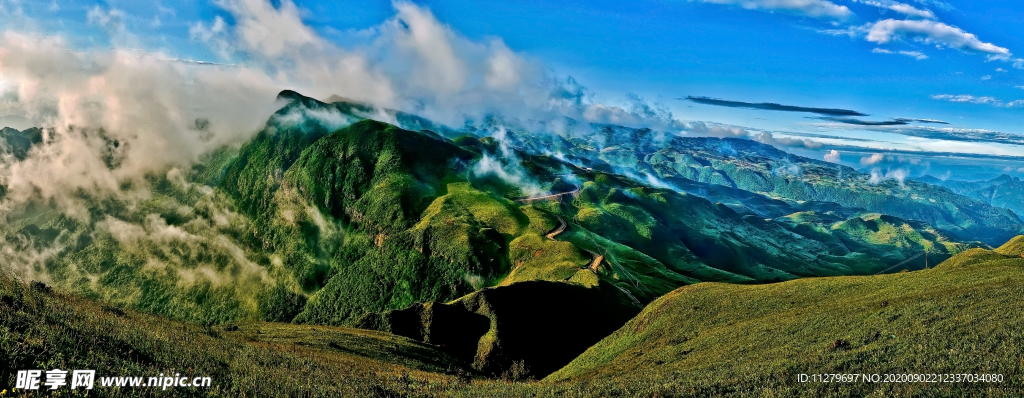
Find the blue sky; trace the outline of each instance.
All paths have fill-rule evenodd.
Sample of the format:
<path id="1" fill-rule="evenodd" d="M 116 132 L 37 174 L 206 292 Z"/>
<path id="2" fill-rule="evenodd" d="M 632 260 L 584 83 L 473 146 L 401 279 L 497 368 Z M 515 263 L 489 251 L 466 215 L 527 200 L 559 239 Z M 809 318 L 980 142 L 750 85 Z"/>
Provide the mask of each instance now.
<path id="1" fill-rule="evenodd" d="M 792 138 L 812 139 L 823 146 L 792 149 L 819 158 L 833 148 L 861 147 L 902 151 L 961 152 L 1024 157 L 1024 147 L 1015 137 L 1024 133 L 1024 7 L 1017 1 L 861 0 L 643 0 L 631 1 L 530 0 L 490 2 L 447 0 L 415 3 L 473 44 L 499 40 L 511 51 L 554 76 L 572 76 L 592 93 L 594 102 L 625 104 L 632 93 L 671 112 L 677 120 L 720 123 Z M 229 31 L 243 18 L 238 4 L 261 0 L 172 2 L 168 1 L 0 0 L 0 22 L 6 29 L 62 36 L 79 49 L 119 47 L 162 52 L 172 57 L 235 64 L 267 61 L 241 51 L 227 51 L 197 33 L 197 25 L 210 30 L 219 19 Z M 294 1 L 301 22 L 317 35 L 345 50 L 370 46 L 384 22 L 395 17 L 396 8 L 390 1 Z M 879 122 L 900 118 L 944 121 L 949 124 L 911 122 L 904 125 L 870 127 L 820 119 L 818 114 L 710 106 L 679 98 L 699 96 L 754 103 L 768 102 L 808 107 L 851 109 L 867 115 L 858 120 Z M 841 158 L 845 164 L 871 166 L 860 154 Z M 276 0 L 273 5 L 279 9 L 293 6 Z M 990 137 L 984 143 L 970 138 L 976 136 Z"/>

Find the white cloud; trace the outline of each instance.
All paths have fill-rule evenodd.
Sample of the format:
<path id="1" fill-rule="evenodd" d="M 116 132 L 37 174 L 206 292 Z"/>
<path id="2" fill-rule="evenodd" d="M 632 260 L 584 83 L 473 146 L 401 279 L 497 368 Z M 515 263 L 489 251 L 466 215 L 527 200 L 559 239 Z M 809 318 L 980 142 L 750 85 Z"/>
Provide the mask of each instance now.
<path id="1" fill-rule="evenodd" d="M 992 75 L 986 75 L 981 78 L 982 82 L 983 81 L 991 80 L 992 79 Z"/>
<path id="2" fill-rule="evenodd" d="M 192 39 L 216 49 L 225 63 L 184 62 L 164 53 L 116 49 L 77 49 L 60 37 L 0 32 L 0 115 L 24 121 L 25 126 L 47 127 L 46 143 L 35 148 L 23 162 L 0 158 L 0 184 L 8 189 L 0 204 L 0 213 L 32 199 L 53 202 L 70 213 L 87 216 L 77 194 L 122 197 L 145 193 L 145 176 L 175 166 L 186 166 L 214 148 L 242 142 L 252 136 L 276 107 L 275 95 L 285 87 L 321 99 L 335 94 L 358 101 L 410 111 L 449 125 L 500 113 L 508 121 L 551 120 L 563 116 L 588 123 L 608 123 L 678 132 L 684 127 L 668 113 L 595 103 L 586 90 L 570 79 L 552 77 L 542 66 L 510 49 L 498 39 L 474 42 L 441 23 L 426 9 L 407 2 L 395 2 L 395 17 L 368 31 L 357 49 L 342 48 L 319 36 L 302 22 L 300 9 L 288 0 L 273 8 L 267 0 L 223 0 L 219 3 L 231 17 L 215 17 L 192 26 Z M 116 10 L 95 7 L 89 10 L 93 24 L 106 27 L 110 35 L 130 35 L 131 24 L 124 25 L 124 15 Z M 197 119 L 207 119 L 209 128 L 199 132 Z M 127 182 L 137 188 L 127 192 L 120 188 Z M 756 137 L 769 141 L 770 135 Z"/>
<path id="3" fill-rule="evenodd" d="M 831 150 L 830 152 L 825 154 L 824 156 L 824 160 L 834 163 L 840 163 L 841 159 L 841 155 L 839 151 L 835 150 Z"/>
<path id="4" fill-rule="evenodd" d="M 868 31 L 866 39 L 872 42 L 883 44 L 888 43 L 901 36 L 909 36 L 926 43 L 946 46 L 966 51 L 972 51 L 986 53 L 996 57 L 1009 57 L 1011 53 L 1008 49 L 980 41 L 976 35 L 966 32 L 961 29 L 939 22 L 924 20 L 900 20 L 889 19 L 875 22 Z"/>
<path id="5" fill-rule="evenodd" d="M 265 75 L 244 68 L 192 67 L 168 60 L 162 55 L 119 50 L 79 53 L 61 39 L 8 32 L 0 35 L 0 62 L 4 67 L 0 75 L 16 94 L 13 99 L 0 102 L 0 114 L 17 115 L 31 121 L 32 125 L 48 128 L 45 144 L 35 148 L 25 160 L 18 162 L 0 162 L 0 183 L 9 189 L 0 208 L 8 208 L 9 201 L 20 202 L 36 199 L 51 200 L 73 210 L 77 202 L 75 191 L 90 194 L 119 194 L 122 181 L 134 181 L 143 186 L 142 175 L 161 171 L 168 166 L 191 163 L 204 153 L 225 144 L 238 142 L 252 134 L 262 124 L 251 115 L 271 112 L 277 88 Z M 195 127 L 197 118 L 209 121 L 207 130 L 200 131 Z"/>
<path id="6" fill-rule="evenodd" d="M 909 171 L 905 169 L 888 170 L 884 175 L 879 169 L 876 168 L 871 170 L 868 183 L 874 185 L 890 180 L 895 180 L 902 186 L 903 186 L 907 177 L 909 177 Z"/>
<path id="7" fill-rule="evenodd" d="M 111 32 L 121 32 L 125 30 L 125 15 L 123 11 L 113 8 L 106 10 L 102 9 L 99 5 L 96 5 L 87 11 L 87 19 L 88 23 L 101 27 Z"/>
<path id="8" fill-rule="evenodd" d="M 724 138 L 739 138 L 752 140 L 760 143 L 777 147 L 791 147 L 811 149 L 818 149 L 824 145 L 820 142 L 807 139 L 784 137 L 777 137 L 770 132 L 762 131 L 750 131 L 741 127 L 701 122 L 692 122 L 686 124 L 685 132 L 690 136 L 694 136 Z"/>
<path id="9" fill-rule="evenodd" d="M 918 60 L 922 60 L 929 59 L 927 55 L 921 52 L 917 51 L 902 51 L 894 52 L 890 50 L 878 48 L 872 50 L 873 53 L 884 54 L 898 54 L 908 56 L 914 58 Z"/>
<path id="10" fill-rule="evenodd" d="M 917 51 L 899 51 L 899 54 L 912 57 L 918 60 L 921 60 L 928 59 L 928 56 L 921 52 Z"/>
<path id="11" fill-rule="evenodd" d="M 855 2 L 893 11 L 911 17 L 916 17 L 928 19 L 935 19 L 935 14 L 929 10 L 922 10 L 907 4 L 888 0 L 852 0 Z"/>
<path id="12" fill-rule="evenodd" d="M 879 163 L 885 160 L 885 156 L 882 154 L 874 154 L 869 157 L 864 157 L 860 159 L 860 164 L 865 166 L 874 165 Z"/>
<path id="13" fill-rule="evenodd" d="M 830 1 L 822 0 L 697 0 L 707 3 L 737 5 L 747 9 L 755 9 L 771 11 L 775 10 L 799 14 L 817 18 L 824 18 L 845 19 L 854 15 L 846 6 L 838 5 Z"/>
<path id="14" fill-rule="evenodd" d="M 991 104 L 1000 102 L 999 100 L 993 97 L 983 96 L 985 97 L 978 97 L 971 95 L 956 95 L 943 94 L 939 95 L 932 95 L 931 99 L 944 100 L 952 102 L 972 103 L 981 104 Z"/>
<path id="15" fill-rule="evenodd" d="M 961 103 L 968 103 L 990 105 L 1001 107 L 1019 107 L 1024 106 L 1024 100 L 1018 100 L 1006 102 L 994 97 L 988 96 L 958 95 L 941 94 L 931 96 L 932 99 Z"/>

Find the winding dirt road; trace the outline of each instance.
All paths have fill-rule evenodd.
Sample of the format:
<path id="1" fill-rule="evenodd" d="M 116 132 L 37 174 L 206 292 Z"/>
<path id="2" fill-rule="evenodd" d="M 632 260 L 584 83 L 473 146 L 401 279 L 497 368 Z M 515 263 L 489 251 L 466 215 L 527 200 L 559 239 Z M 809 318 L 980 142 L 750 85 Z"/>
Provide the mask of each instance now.
<path id="1" fill-rule="evenodd" d="M 589 250 L 585 250 L 592 256 L 592 261 L 588 264 L 587 269 L 589 269 L 597 275 L 599 268 L 605 257 L 595 252 Z M 558 217 L 559 226 L 546 235 L 545 235 L 547 239 L 554 241 L 556 240 L 555 238 L 566 230 L 568 225 L 562 217 Z"/>
<path id="2" fill-rule="evenodd" d="M 562 217 L 558 217 L 558 221 L 561 224 L 545 236 L 548 239 L 554 241 L 556 236 L 564 232 L 567 228 L 567 224 Z"/>

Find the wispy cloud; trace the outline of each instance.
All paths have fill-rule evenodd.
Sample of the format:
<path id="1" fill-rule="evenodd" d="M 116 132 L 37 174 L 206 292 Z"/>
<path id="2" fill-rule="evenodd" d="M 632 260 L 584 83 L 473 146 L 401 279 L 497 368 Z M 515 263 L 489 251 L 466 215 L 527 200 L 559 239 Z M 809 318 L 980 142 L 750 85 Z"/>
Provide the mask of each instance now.
<path id="1" fill-rule="evenodd" d="M 955 27 L 939 22 L 927 20 L 903 20 L 887 19 L 873 23 L 868 30 L 866 39 L 871 42 L 885 44 L 904 36 L 926 43 L 946 46 L 964 51 L 969 51 L 989 54 L 998 57 L 1008 57 L 1012 54 L 1008 49 L 979 40 L 977 36 Z"/>
<path id="2" fill-rule="evenodd" d="M 873 53 L 884 54 L 898 54 L 911 57 L 920 60 L 924 60 L 930 58 L 922 52 L 916 51 L 896 51 L 896 52 L 889 50 L 880 48 L 876 48 L 872 50 Z"/>
<path id="3" fill-rule="evenodd" d="M 992 130 L 972 128 L 946 127 L 921 126 L 915 125 L 900 126 L 882 125 L 859 126 L 839 124 L 826 124 L 822 123 L 813 125 L 824 128 L 849 130 L 853 129 L 874 131 L 932 140 L 974 143 L 985 143 L 1024 146 L 1024 135 L 1007 133 Z"/>
<path id="4" fill-rule="evenodd" d="M 913 0 L 914 2 L 930 7 L 937 8 L 942 10 L 949 11 L 956 9 L 952 4 L 942 0 Z"/>
<path id="5" fill-rule="evenodd" d="M 889 10 L 903 14 L 909 17 L 916 17 L 928 19 L 935 19 L 935 14 L 931 11 L 917 8 L 908 4 L 887 0 L 853 0 L 854 2 Z"/>
<path id="6" fill-rule="evenodd" d="M 696 0 L 706 3 L 736 5 L 748 9 L 754 10 L 781 11 L 818 18 L 845 19 L 854 16 L 848 7 L 836 4 L 830 1 L 822 0 Z"/>
<path id="7" fill-rule="evenodd" d="M 951 102 L 979 104 L 990 105 L 1002 107 L 1020 107 L 1024 106 L 1024 100 L 1018 100 L 1006 102 L 994 97 L 988 96 L 958 95 L 940 94 L 938 95 L 932 95 L 931 98 L 937 100 L 942 100 Z M 992 76 L 986 76 L 990 79 Z M 984 77 L 983 80 L 987 80 Z"/>

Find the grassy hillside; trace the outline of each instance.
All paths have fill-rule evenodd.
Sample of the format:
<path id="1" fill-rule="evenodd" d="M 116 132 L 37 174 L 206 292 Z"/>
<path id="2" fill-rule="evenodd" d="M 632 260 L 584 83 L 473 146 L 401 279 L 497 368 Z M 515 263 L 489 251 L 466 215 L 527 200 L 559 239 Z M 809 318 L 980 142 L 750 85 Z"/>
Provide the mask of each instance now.
<path id="1" fill-rule="evenodd" d="M 652 303 L 641 314 L 543 381 L 511 381 L 529 377 L 528 367 L 520 365 L 502 373 L 506 380 L 485 380 L 464 362 L 437 349 L 437 345 L 463 342 L 451 332 L 482 330 L 490 343 L 527 338 L 494 348 L 537 353 L 585 342 L 588 337 L 565 332 L 557 322 L 550 329 L 502 329 L 507 316 L 532 316 L 540 306 L 561 303 L 549 316 L 565 313 L 569 318 L 543 320 L 574 323 L 572 296 L 555 301 L 541 294 L 538 303 L 518 303 L 523 296 L 489 297 L 489 292 L 462 300 L 482 304 L 476 308 L 459 303 L 417 308 L 390 317 L 395 332 L 417 330 L 431 345 L 380 332 L 342 328 L 258 322 L 229 323 L 208 328 L 111 306 L 0 276 L 0 384 L 11 386 L 17 369 L 96 369 L 99 376 L 155 375 L 163 372 L 212 377 L 211 389 L 175 388 L 160 395 L 177 396 L 564 397 L 653 396 L 787 396 L 828 397 L 890 396 L 1020 396 L 1023 352 L 1021 309 L 1023 258 L 974 248 L 930 270 L 879 276 L 808 279 L 758 286 L 705 283 L 681 288 Z M 798 373 L 1002 373 L 1003 384 L 796 384 Z M 478 315 L 481 322 L 462 322 L 463 329 L 444 328 L 424 320 Z M 152 389 L 102 389 L 103 396 L 151 395 Z M 531 338 L 541 343 L 535 347 L 518 346 Z M 586 316 L 607 315 L 599 310 Z M 1020 249 L 1012 244 L 1003 251 Z"/>
<path id="2" fill-rule="evenodd" d="M 93 369 L 97 371 L 95 393 L 105 396 L 144 396 L 160 390 L 148 388 L 120 389 L 99 387 L 99 376 L 156 376 L 162 373 L 212 377 L 212 386 L 207 389 L 180 388 L 161 391 L 161 396 L 221 396 L 232 397 L 295 396 L 404 396 L 408 391 L 455 390 L 466 380 L 445 373 L 470 375 L 455 360 L 431 346 L 383 333 L 354 329 L 267 323 L 229 324 L 207 328 L 101 304 L 74 296 L 32 287 L 5 275 L 0 278 L 0 389 L 11 393 L 16 369 Z"/>
<path id="3" fill-rule="evenodd" d="M 706 283 L 681 288 L 651 303 L 641 314 L 544 381 L 571 384 L 602 395 L 627 394 L 793 396 L 953 396 L 976 395 L 1015 396 L 1024 389 L 1020 376 L 1024 371 L 1024 319 L 1016 315 L 1024 311 L 1024 261 L 1019 254 L 1021 237 L 996 251 L 974 249 L 958 255 L 931 270 L 867 277 L 812 278 L 770 285 L 747 286 Z M 1002 373 L 1006 378 L 1003 384 L 796 384 L 801 373 Z"/>

